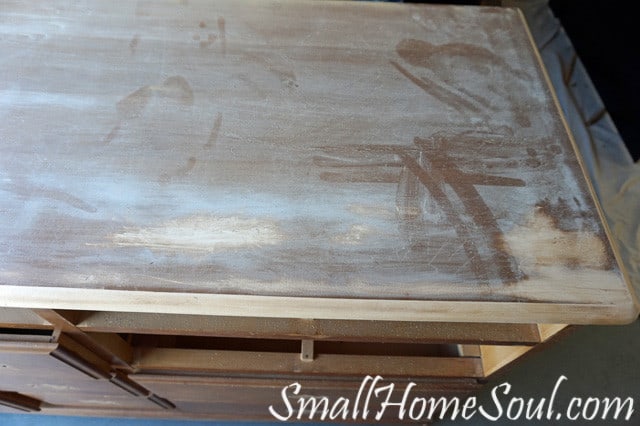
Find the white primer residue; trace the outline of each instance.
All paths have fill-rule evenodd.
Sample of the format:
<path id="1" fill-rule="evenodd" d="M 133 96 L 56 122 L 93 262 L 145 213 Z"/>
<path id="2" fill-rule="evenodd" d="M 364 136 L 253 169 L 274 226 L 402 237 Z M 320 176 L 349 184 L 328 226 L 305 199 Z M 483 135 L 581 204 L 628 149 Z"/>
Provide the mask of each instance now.
<path id="1" fill-rule="evenodd" d="M 204 251 L 213 251 L 222 249 L 269 245 L 278 244 L 281 239 L 281 235 L 276 225 L 270 221 L 254 219 L 244 219 L 236 217 L 191 216 L 165 222 L 161 225 L 122 232 L 113 236 L 112 240 L 117 246 L 126 247 L 142 247 L 171 250 Z"/>

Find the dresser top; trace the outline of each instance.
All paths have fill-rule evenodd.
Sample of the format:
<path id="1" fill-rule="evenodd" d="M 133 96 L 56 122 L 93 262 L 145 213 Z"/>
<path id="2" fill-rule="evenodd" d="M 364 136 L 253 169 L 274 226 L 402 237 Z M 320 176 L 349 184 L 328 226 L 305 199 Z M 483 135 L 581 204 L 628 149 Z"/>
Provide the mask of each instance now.
<path id="1" fill-rule="evenodd" d="M 628 321 L 637 313 L 571 140 L 521 15 L 515 9 L 332 2 L 254 1 L 120 1 L 102 2 L 3 2 L 0 17 L 0 303 L 9 306 L 289 317 L 434 321 L 595 323 Z"/>

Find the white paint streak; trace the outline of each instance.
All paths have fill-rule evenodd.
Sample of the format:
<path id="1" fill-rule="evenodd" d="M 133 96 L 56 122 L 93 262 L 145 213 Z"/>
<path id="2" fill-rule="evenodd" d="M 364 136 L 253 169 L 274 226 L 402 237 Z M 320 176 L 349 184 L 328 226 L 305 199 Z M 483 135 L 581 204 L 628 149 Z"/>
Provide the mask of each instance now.
<path id="1" fill-rule="evenodd" d="M 75 95 L 63 93 L 10 90 L 4 90 L 0 92 L 0 107 L 7 108 L 19 106 L 23 107 L 28 106 L 50 106 L 63 107 L 72 109 L 85 110 L 91 107 L 95 107 L 97 103 L 95 99 L 89 96 L 83 95 Z"/>
<path id="2" fill-rule="evenodd" d="M 281 240 L 281 236 L 275 224 L 270 221 L 254 219 L 243 219 L 236 217 L 191 216 L 169 221 L 157 226 L 123 232 L 113 236 L 112 240 L 115 245 L 123 247 L 143 247 L 159 249 L 189 251 L 213 251 L 222 249 L 247 247 L 276 244 Z"/>

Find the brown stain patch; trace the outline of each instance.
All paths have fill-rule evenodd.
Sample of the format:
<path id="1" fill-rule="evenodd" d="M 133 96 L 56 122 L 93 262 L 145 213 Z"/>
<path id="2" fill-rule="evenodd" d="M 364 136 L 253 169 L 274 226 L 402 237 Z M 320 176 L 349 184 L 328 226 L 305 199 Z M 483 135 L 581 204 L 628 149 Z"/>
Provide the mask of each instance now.
<path id="1" fill-rule="evenodd" d="M 182 168 L 178 170 L 178 174 L 185 175 L 192 171 L 197 162 L 197 160 L 194 156 L 188 158 L 186 165 Z"/>
<path id="2" fill-rule="evenodd" d="M 396 49 L 398 55 L 410 64 L 414 66 L 438 70 L 447 71 L 443 66 L 442 58 L 462 57 L 473 69 L 481 74 L 488 74 L 493 66 L 498 66 L 513 74 L 521 78 L 531 78 L 527 73 L 514 68 L 499 55 L 490 50 L 478 45 L 467 43 L 461 43 L 457 42 L 438 45 L 433 44 L 427 41 L 414 39 L 404 39 L 397 44 Z"/>
<path id="3" fill-rule="evenodd" d="M 223 55 L 226 54 L 226 23 L 224 18 L 223 17 L 219 17 L 217 21 L 218 31 L 219 31 L 219 35 L 221 42 L 221 47 Z"/>
<path id="4" fill-rule="evenodd" d="M 152 96 L 157 96 L 163 98 L 169 98 L 187 105 L 192 105 L 194 101 L 194 96 L 192 88 L 185 78 L 181 76 L 171 76 L 164 81 L 162 85 L 156 86 L 145 86 L 138 89 L 125 97 L 116 104 L 116 108 L 121 119 L 131 119 L 139 117 L 149 102 Z"/>
<path id="5" fill-rule="evenodd" d="M 217 141 L 222 123 L 222 114 L 218 113 L 207 141 L 204 147 L 206 148 L 210 148 L 214 147 Z"/>
<path id="6" fill-rule="evenodd" d="M 252 53 L 243 54 L 244 57 L 265 67 L 265 69 L 279 79 L 282 85 L 291 89 L 299 87 L 296 75 L 293 69 L 282 66 L 282 64 L 278 64 L 274 58 L 262 54 Z"/>
<path id="7" fill-rule="evenodd" d="M 498 112 L 497 106 L 493 104 L 488 94 L 504 99 L 508 103 L 515 122 L 522 128 L 531 127 L 530 111 L 520 100 L 513 96 L 512 91 L 499 84 L 495 87 L 488 86 L 486 95 L 473 93 L 465 88 L 466 82 L 456 75 L 456 71 L 461 70 L 469 71 L 479 78 L 486 78 L 489 74 L 496 73 L 512 75 L 524 81 L 532 79 L 527 72 L 513 66 L 491 50 L 475 44 L 458 42 L 441 44 L 434 44 L 428 41 L 415 39 L 403 39 L 396 46 L 396 53 L 406 64 L 426 70 L 428 78 L 412 73 L 407 67 L 396 61 L 389 62 L 403 75 L 427 93 L 461 113 L 480 115 L 488 121 L 491 117 L 490 111 Z M 466 75 L 465 79 L 474 78 Z"/>
<path id="8" fill-rule="evenodd" d="M 105 138 L 104 137 L 103 143 L 106 144 L 110 143 L 113 139 L 117 136 L 121 126 L 122 125 L 118 124 L 117 125 L 116 124 Z"/>
<path id="9" fill-rule="evenodd" d="M 199 48 L 204 49 L 208 48 L 214 44 L 217 39 L 217 36 L 213 34 L 209 34 L 206 40 L 201 40 L 199 43 Z M 198 36 L 197 40 L 200 40 L 200 37 Z"/>
<path id="10" fill-rule="evenodd" d="M 481 283 L 489 283 L 496 274 L 504 284 L 511 284 L 526 278 L 526 274 L 519 270 L 517 263 L 509 254 L 504 242 L 501 238 L 502 232 L 491 210 L 475 187 L 481 185 L 512 187 L 523 187 L 527 184 L 521 179 L 492 175 L 467 173 L 458 168 L 457 162 L 448 155 L 456 150 L 451 147 L 452 140 L 449 136 L 440 135 L 425 139 L 415 137 L 413 148 L 391 145 L 347 145 L 336 147 L 323 147 L 324 155 L 312 157 L 316 166 L 334 169 L 320 173 L 320 178 L 325 181 L 335 183 L 363 182 L 397 184 L 396 206 L 400 217 L 406 222 L 418 219 L 422 213 L 420 197 L 422 186 L 444 214 L 443 218 L 454 228 L 468 259 L 467 266 Z M 472 219 L 474 226 L 469 227 L 456 203 L 455 198 L 463 204 L 464 212 Z M 492 253 L 491 259 L 484 259 L 479 251 L 486 242 Z M 450 198 L 444 186 L 450 187 L 458 196 Z M 401 171 L 389 172 L 389 165 L 401 167 Z M 479 239 L 479 234 L 485 238 Z"/>
<path id="11" fill-rule="evenodd" d="M 139 118 L 143 113 L 152 98 L 165 98 L 176 101 L 185 105 L 193 105 L 194 101 L 194 93 L 188 81 L 183 77 L 178 75 L 169 77 L 160 85 L 152 85 L 144 86 L 138 89 L 126 96 L 116 103 L 116 109 L 118 117 L 117 123 L 105 137 L 102 142 L 106 144 L 112 141 L 117 135 L 121 128 L 122 124 L 129 120 L 133 120 Z"/>
<path id="12" fill-rule="evenodd" d="M 176 169 L 173 174 L 166 173 L 162 173 L 158 178 L 158 182 L 162 184 L 166 184 L 170 183 L 173 178 L 177 178 L 187 176 L 195 167 L 197 163 L 196 157 L 192 156 L 187 159 L 187 161 L 185 165 Z"/>
<path id="13" fill-rule="evenodd" d="M 131 54 L 135 53 L 135 51 L 138 45 L 140 40 L 140 36 L 137 34 L 135 34 L 132 38 L 129 44 L 129 46 Z"/>
<path id="14" fill-rule="evenodd" d="M 412 65 L 427 68 L 431 68 L 438 64 L 436 62 L 438 56 L 460 56 L 482 62 L 492 62 L 501 61 L 500 57 L 487 49 L 475 45 L 464 43 L 449 43 L 441 45 L 436 45 L 426 41 L 413 39 L 404 39 L 397 45 L 396 50 L 399 56 Z M 486 74 L 490 71 L 486 68 L 483 73 Z"/>
<path id="15" fill-rule="evenodd" d="M 548 199 L 544 199 L 536 204 L 536 208 L 552 220 L 555 227 L 563 231 L 574 231 L 579 230 L 579 219 L 595 219 L 594 214 L 581 208 L 580 202 L 574 196 L 574 203 L 576 204 L 577 210 L 573 208 L 569 202 L 563 198 L 558 197 L 555 203 Z"/>
<path id="16" fill-rule="evenodd" d="M 181 76 L 173 76 L 166 79 L 161 87 L 157 88 L 155 92 L 159 95 L 174 99 L 186 105 L 192 105 L 194 101 L 194 96 L 192 88 L 185 78 Z"/>
<path id="17" fill-rule="evenodd" d="M 119 101 L 116 105 L 116 109 L 121 119 L 131 119 L 139 117 L 142 112 L 147 105 L 152 94 L 152 91 L 149 86 L 145 86 L 136 90 Z"/>
<path id="18" fill-rule="evenodd" d="M 428 94 L 457 110 L 464 109 L 478 113 L 481 111 L 479 107 L 472 102 L 466 97 L 459 94 L 431 80 L 420 77 L 414 75 L 401 65 L 394 61 L 390 61 L 391 65 L 395 67 L 400 73 Z"/>

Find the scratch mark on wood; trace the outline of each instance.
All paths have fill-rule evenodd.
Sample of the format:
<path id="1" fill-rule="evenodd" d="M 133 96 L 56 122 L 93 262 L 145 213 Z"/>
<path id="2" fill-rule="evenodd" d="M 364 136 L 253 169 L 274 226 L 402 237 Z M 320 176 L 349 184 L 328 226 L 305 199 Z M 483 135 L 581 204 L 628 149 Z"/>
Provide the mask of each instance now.
<path id="1" fill-rule="evenodd" d="M 135 34 L 132 38 L 129 44 L 129 46 L 131 54 L 134 54 L 136 49 L 138 45 L 140 40 L 140 36 L 137 34 Z"/>
<path id="2" fill-rule="evenodd" d="M 116 124 L 118 125 L 115 125 L 106 137 L 104 138 L 103 143 L 106 144 L 110 143 L 117 135 L 120 129 L 121 125 L 120 124 Z"/>
<path id="3" fill-rule="evenodd" d="M 155 280 L 166 282 L 183 285 L 189 285 L 188 283 L 176 280 L 168 279 L 150 275 L 142 274 L 132 274 L 132 276 L 136 276 L 145 278 L 149 278 Z"/>
<path id="4" fill-rule="evenodd" d="M 183 168 L 178 170 L 178 174 L 185 175 L 189 173 L 195 166 L 197 161 L 195 157 L 194 158 L 193 156 L 188 158 L 187 163 Z"/>
<path id="5" fill-rule="evenodd" d="M 225 20 L 223 17 L 219 17 L 217 21 L 217 24 L 219 32 L 219 36 L 221 41 L 221 45 L 222 53 L 224 56 L 226 53 L 226 25 Z"/>
<path id="6" fill-rule="evenodd" d="M 43 186 L 38 186 L 23 182 L 10 184 L 4 187 L 6 190 L 22 197 L 31 198 L 44 198 L 49 199 L 63 203 L 75 208 L 90 213 L 98 212 L 96 208 L 83 200 L 64 191 L 54 188 Z"/>
<path id="7" fill-rule="evenodd" d="M 214 147 L 217 141 L 222 122 L 222 114 L 218 113 L 215 120 L 213 127 L 209 135 L 207 143 L 205 144 L 205 148 L 210 148 Z"/>

